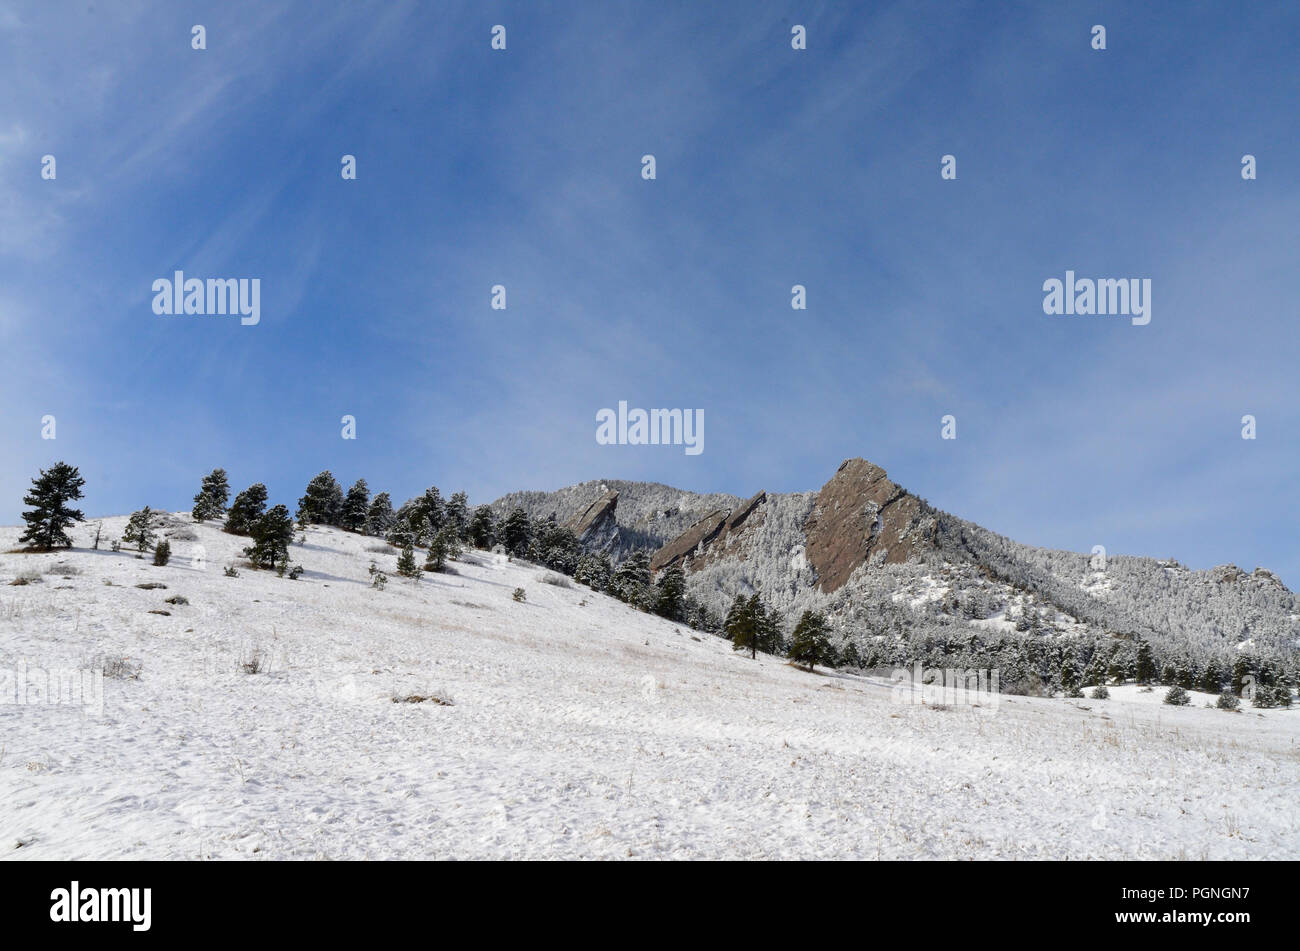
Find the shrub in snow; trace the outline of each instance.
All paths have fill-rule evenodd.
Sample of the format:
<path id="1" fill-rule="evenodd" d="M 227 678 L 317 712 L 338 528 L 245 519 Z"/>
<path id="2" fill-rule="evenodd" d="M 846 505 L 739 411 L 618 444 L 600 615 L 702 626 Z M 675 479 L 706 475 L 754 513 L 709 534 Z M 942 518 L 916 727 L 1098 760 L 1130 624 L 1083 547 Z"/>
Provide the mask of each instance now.
<path id="1" fill-rule="evenodd" d="M 526 601 L 526 592 L 522 587 L 518 587 L 513 590 L 512 597 L 515 602 L 522 602 Z"/>
<path id="2" fill-rule="evenodd" d="M 154 552 L 153 564 L 156 566 L 164 566 L 168 564 L 171 553 L 170 543 L 165 539 L 158 542 Z"/>
<path id="3" fill-rule="evenodd" d="M 1109 699 L 1109 693 L 1107 687 L 1104 685 L 1097 685 L 1092 691 L 1090 695 L 1092 699 L 1102 700 Z"/>
<path id="4" fill-rule="evenodd" d="M 1053 693 L 1036 674 L 1030 673 L 1020 678 L 1008 681 L 1002 692 L 1014 696 L 1050 697 Z"/>
<path id="5" fill-rule="evenodd" d="M 139 680 L 142 668 L 140 664 L 124 657 L 113 657 L 100 654 L 93 657 L 86 662 L 84 666 L 90 670 L 101 670 L 105 678 L 123 680 Z"/>
<path id="6" fill-rule="evenodd" d="M 1238 710 L 1240 706 L 1240 699 L 1230 690 L 1225 690 L 1218 697 L 1216 703 L 1216 707 L 1221 710 L 1234 711 Z"/>
<path id="7" fill-rule="evenodd" d="M 368 571 L 371 578 L 371 586 L 378 590 L 383 590 L 388 580 L 387 575 L 377 567 L 376 563 L 371 561 Z"/>
<path id="8" fill-rule="evenodd" d="M 562 588 L 572 588 L 572 585 L 568 578 L 558 574 L 548 573 L 541 577 L 540 582 Z"/>
<path id="9" fill-rule="evenodd" d="M 1164 698 L 1164 703 L 1172 705 L 1187 705 L 1190 701 L 1190 697 L 1187 692 L 1183 687 L 1175 685 L 1168 690 Z"/>
<path id="10" fill-rule="evenodd" d="M 234 566 L 227 566 L 224 570 L 224 575 L 227 577 L 239 577 L 239 574 L 237 570 Z"/>

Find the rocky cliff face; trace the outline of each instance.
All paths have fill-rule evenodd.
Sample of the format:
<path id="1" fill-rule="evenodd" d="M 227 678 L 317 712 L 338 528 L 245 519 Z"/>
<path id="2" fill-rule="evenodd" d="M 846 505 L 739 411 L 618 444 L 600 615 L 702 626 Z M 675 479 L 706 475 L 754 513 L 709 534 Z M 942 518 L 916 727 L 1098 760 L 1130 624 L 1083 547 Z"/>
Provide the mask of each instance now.
<path id="1" fill-rule="evenodd" d="M 817 492 L 770 494 L 761 491 L 746 500 L 732 495 L 695 493 L 653 483 L 612 480 L 586 482 L 550 492 L 517 492 L 492 503 L 499 516 L 520 505 L 533 518 L 554 517 L 577 533 L 585 550 L 607 553 L 616 563 L 637 550 L 649 551 L 654 572 L 679 564 L 687 573 L 687 594 L 721 617 L 736 596 L 757 592 L 791 624 L 803 610 L 821 610 L 845 631 L 949 637 L 956 625 L 979 637 L 1017 637 L 1028 607 L 1048 632 L 1068 638 L 1084 633 L 1121 638 L 1142 637 L 1173 651 L 1221 652 L 1238 646 L 1294 652 L 1300 644 L 1300 603 L 1279 579 L 1261 567 L 1250 574 L 1232 565 L 1196 572 L 1174 562 L 1112 554 L 1104 571 L 1095 570 L 1090 555 L 1026 546 L 933 507 L 890 480 L 883 468 L 857 458 L 846 460 Z"/>
<path id="2" fill-rule="evenodd" d="M 924 502 L 890 481 L 882 468 L 862 459 L 847 459 L 817 495 L 814 505 L 802 526 L 802 555 L 815 574 L 817 587 L 828 595 L 843 586 L 856 569 L 867 563 L 896 564 L 913 559 L 933 544 L 933 525 Z M 762 526 L 767 495 L 763 491 L 731 510 L 713 510 L 682 534 L 665 545 L 652 557 L 651 568 L 656 571 L 679 563 L 689 571 L 698 570 L 728 555 L 744 559 L 748 547 L 740 542 L 744 534 Z"/>
<path id="3" fill-rule="evenodd" d="M 844 585 L 855 570 L 866 563 L 895 564 L 915 559 L 928 545 L 925 504 L 888 479 L 884 469 L 859 458 L 844 461 L 835 474 L 820 490 L 813 510 L 804 525 L 807 560 L 816 573 L 820 589 L 829 594 Z"/>
<path id="4" fill-rule="evenodd" d="M 761 525 L 764 515 L 762 507 L 766 500 L 766 491 L 761 491 L 732 510 L 715 510 L 693 525 L 685 532 L 659 550 L 651 559 L 650 569 L 655 572 L 674 565 L 697 568 L 707 564 L 710 557 L 727 548 L 744 530 Z"/>
<path id="5" fill-rule="evenodd" d="M 607 551 L 615 546 L 619 533 L 616 513 L 619 494 L 617 490 L 609 490 L 589 504 L 585 509 L 565 522 L 565 526 L 575 534 L 583 548 L 590 551 Z"/>

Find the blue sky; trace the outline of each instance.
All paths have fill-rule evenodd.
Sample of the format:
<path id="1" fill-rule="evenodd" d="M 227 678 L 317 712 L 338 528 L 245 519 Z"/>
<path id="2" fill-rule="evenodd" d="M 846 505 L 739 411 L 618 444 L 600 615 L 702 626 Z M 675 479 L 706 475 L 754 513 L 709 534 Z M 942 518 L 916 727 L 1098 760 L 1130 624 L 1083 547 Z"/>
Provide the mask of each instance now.
<path id="1" fill-rule="evenodd" d="M 187 507 L 203 472 L 224 465 L 237 489 L 259 480 L 290 506 L 321 468 L 403 499 L 432 483 L 483 502 L 515 488 L 551 488 L 592 478 L 650 479 L 701 491 L 815 490 L 845 457 L 864 456 L 937 506 L 1033 545 L 1179 558 L 1194 567 L 1266 565 L 1300 585 L 1295 498 L 1300 410 L 1297 358 L 1300 9 L 1293 3 L 517 3 L 68 3 L 52 0 L 0 9 L 0 452 L 0 522 L 17 522 L 23 489 L 39 467 L 66 458 L 87 476 L 87 513 Z M 190 276 L 261 278 L 261 324 L 153 315 L 151 283 L 180 267 Z M 1152 323 L 1044 316 L 1042 282 L 1069 269 L 1082 276 L 1151 278 Z M 706 450 L 596 444 L 595 412 L 618 404 L 704 409 Z M 1241 180 L 1242 154 L 1257 155 L 1258 181 Z M 941 155 L 957 156 L 957 181 L 940 180 Z M 507 286 L 507 310 L 489 309 L 490 287 Z M 807 27 L 808 50 L 790 49 L 791 25 Z M 790 309 L 794 283 L 808 287 L 808 310 Z M 1107 26 L 1107 50 L 1090 49 L 1091 25 Z M 342 154 L 357 156 L 357 180 L 339 177 Z M 492 25 L 507 26 L 507 50 L 490 49 Z M 191 25 L 206 26 L 207 50 L 190 49 Z M 1258 439 L 1240 439 L 1242 415 L 1257 417 Z M 340 439 L 342 415 L 356 416 L 358 439 Z M 943 415 L 956 416 L 958 439 L 939 438 Z M 656 155 L 657 180 L 641 180 L 644 153 Z M 40 419 L 55 415 L 58 438 L 42 441 Z M 56 156 L 57 180 L 40 177 L 44 154 Z"/>

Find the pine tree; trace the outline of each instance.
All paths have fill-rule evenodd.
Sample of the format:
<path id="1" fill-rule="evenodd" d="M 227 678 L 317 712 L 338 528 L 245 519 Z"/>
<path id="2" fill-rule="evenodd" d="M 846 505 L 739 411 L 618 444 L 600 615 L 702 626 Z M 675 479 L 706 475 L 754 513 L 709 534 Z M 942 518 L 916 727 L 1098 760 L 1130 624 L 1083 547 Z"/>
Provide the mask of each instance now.
<path id="1" fill-rule="evenodd" d="M 1143 685 L 1149 684 L 1154 678 L 1157 672 L 1151 645 L 1143 641 L 1138 648 L 1136 667 L 1136 682 Z"/>
<path id="2" fill-rule="evenodd" d="M 368 512 L 370 502 L 368 486 L 365 479 L 358 479 L 346 494 L 342 507 L 339 520 L 340 527 L 347 531 L 358 532 L 363 532 L 366 526 Z"/>
<path id="3" fill-rule="evenodd" d="M 460 491 L 453 494 L 446 506 L 445 514 L 447 523 L 451 524 L 458 540 L 465 542 L 469 542 L 469 520 L 468 499 L 465 492 Z"/>
<path id="4" fill-rule="evenodd" d="M 798 663 L 805 663 L 810 673 L 817 662 L 825 657 L 829 649 L 829 641 L 825 619 L 821 614 L 809 610 L 804 612 L 794 630 L 789 656 Z"/>
<path id="5" fill-rule="evenodd" d="M 1253 659 L 1245 655 L 1240 655 L 1233 665 L 1231 685 L 1232 691 L 1236 696 L 1241 697 L 1247 685 L 1247 678 L 1252 678 L 1254 668 Z"/>
<path id="6" fill-rule="evenodd" d="M 1170 705 L 1188 705 L 1190 702 L 1190 698 L 1185 688 L 1175 684 L 1167 691 L 1163 702 Z"/>
<path id="7" fill-rule="evenodd" d="M 1218 694 L 1221 690 L 1223 685 L 1223 676 L 1219 666 L 1215 661 L 1210 661 L 1207 665 L 1202 676 L 1201 685 L 1202 689 L 1206 692 Z"/>
<path id="8" fill-rule="evenodd" d="M 244 552 L 256 567 L 276 568 L 277 564 L 286 567 L 289 557 L 288 548 L 293 539 L 294 530 L 293 521 L 286 506 L 279 504 L 266 511 L 256 522 L 251 531 L 254 544 Z"/>
<path id="9" fill-rule="evenodd" d="M 773 608 L 767 610 L 755 594 L 751 600 L 755 600 L 754 615 L 756 626 L 756 645 L 758 650 L 768 653 L 780 653 L 782 649 L 779 613 Z"/>
<path id="10" fill-rule="evenodd" d="M 398 548 L 413 547 L 417 544 L 419 533 L 408 518 L 402 518 L 399 513 L 390 527 L 385 537 L 388 543 Z"/>
<path id="11" fill-rule="evenodd" d="M 559 525 L 552 518 L 543 523 L 535 533 L 530 550 L 530 557 L 555 570 L 567 575 L 574 575 L 581 556 L 581 549 L 576 535 L 569 529 Z"/>
<path id="12" fill-rule="evenodd" d="M 674 565 L 662 571 L 656 585 L 654 613 L 671 620 L 680 622 L 683 618 L 685 587 L 685 574 L 680 566 Z"/>
<path id="13" fill-rule="evenodd" d="M 396 520 L 389 493 L 382 492 L 375 496 L 368 509 L 365 526 L 365 534 L 373 536 L 385 536 Z"/>
<path id="14" fill-rule="evenodd" d="M 237 495 L 230 507 L 224 527 L 225 532 L 237 535 L 250 535 L 253 527 L 264 513 L 268 495 L 266 486 L 260 483 L 256 483 Z"/>
<path id="15" fill-rule="evenodd" d="M 27 526 L 19 541 L 37 550 L 49 551 L 56 547 L 72 547 L 72 542 L 66 531 L 73 523 L 85 521 L 84 514 L 78 509 L 69 508 L 67 503 L 81 499 L 85 482 L 77 468 L 60 461 L 47 470 L 41 470 L 38 476 L 32 480 L 32 487 L 24 497 L 22 504 L 33 507 L 21 515 Z"/>
<path id="16" fill-rule="evenodd" d="M 524 557 L 532 537 L 531 523 L 526 513 L 522 508 L 516 507 L 505 520 L 500 529 L 500 538 L 506 549 L 510 554 L 519 557 Z"/>
<path id="17" fill-rule="evenodd" d="M 737 593 L 724 618 L 722 632 L 735 643 L 737 633 L 746 622 L 747 602 L 743 595 Z"/>
<path id="18" fill-rule="evenodd" d="M 342 488 L 329 470 L 322 472 L 312 479 L 306 488 L 304 496 L 299 499 L 297 516 L 299 523 L 305 526 L 311 524 L 338 525 L 341 516 L 344 500 Z"/>
<path id="19" fill-rule="evenodd" d="M 192 520 L 200 523 L 209 519 L 214 519 L 226 514 L 229 497 L 229 487 L 226 471 L 221 468 L 217 468 L 203 478 L 199 492 L 193 499 Z"/>
<path id="20" fill-rule="evenodd" d="M 1079 687 L 1079 677 L 1071 659 L 1066 659 L 1062 664 L 1060 671 L 1060 679 L 1064 695 L 1068 698 L 1075 698 L 1083 695 Z"/>
<path id="21" fill-rule="evenodd" d="M 650 586 L 649 557 L 645 550 L 637 550 L 618 566 L 610 582 L 609 592 L 624 602 L 637 606 L 645 606 L 647 590 Z"/>
<path id="22" fill-rule="evenodd" d="M 738 595 L 728 614 L 725 628 L 725 632 L 732 641 L 734 650 L 750 650 L 751 657 L 755 657 L 760 645 L 761 634 L 760 625 L 765 613 L 760 597 L 756 593 L 747 599 Z"/>
<path id="23" fill-rule="evenodd" d="M 608 589 L 612 573 L 612 568 L 607 556 L 590 553 L 582 557 L 575 568 L 574 575 L 575 580 L 599 592 Z"/>
<path id="24" fill-rule="evenodd" d="M 424 567 L 424 571 L 435 572 L 443 572 L 447 561 L 459 554 L 458 537 L 452 524 L 447 521 L 434 535 L 430 542 Z"/>
<path id="25" fill-rule="evenodd" d="M 476 508 L 470 521 L 468 529 L 469 539 L 476 548 L 484 550 L 491 548 L 495 540 L 495 520 L 490 507 L 485 505 Z"/>
<path id="26" fill-rule="evenodd" d="M 1112 655 L 1107 670 L 1107 676 L 1113 683 L 1122 684 L 1129 678 L 1130 674 L 1128 659 L 1124 653 L 1117 648 Z"/>
<path id="27" fill-rule="evenodd" d="M 418 578 L 420 573 L 420 569 L 415 559 L 413 546 L 408 544 L 402 548 L 401 553 L 398 558 L 396 567 L 397 573 L 405 577 L 412 578 Z"/>
<path id="28" fill-rule="evenodd" d="M 131 515 L 121 540 L 124 545 L 135 545 L 139 554 L 153 548 L 155 531 L 159 520 L 159 513 L 146 506 Z"/>
<path id="29" fill-rule="evenodd" d="M 857 669 L 862 669 L 865 665 L 857 646 L 853 640 L 849 640 L 846 644 L 842 655 L 842 659 L 845 666 L 851 667 Z"/>
<path id="30" fill-rule="evenodd" d="M 442 527 L 446 519 L 446 507 L 439 490 L 436 486 L 430 486 L 419 499 L 415 500 L 413 513 L 416 525 L 421 525 L 426 519 L 430 528 L 430 536 Z"/>

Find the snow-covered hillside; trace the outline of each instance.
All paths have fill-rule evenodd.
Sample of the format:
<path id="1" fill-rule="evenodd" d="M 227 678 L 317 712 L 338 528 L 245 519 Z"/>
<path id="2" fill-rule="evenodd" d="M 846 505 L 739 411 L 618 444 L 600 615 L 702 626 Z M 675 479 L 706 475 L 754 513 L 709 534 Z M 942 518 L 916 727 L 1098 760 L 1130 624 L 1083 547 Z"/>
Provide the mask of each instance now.
<path id="1" fill-rule="evenodd" d="M 773 657 L 737 656 L 726 642 L 634 610 L 539 568 L 478 551 L 415 584 L 392 572 L 396 552 L 375 539 L 314 527 L 290 555 L 306 569 L 298 581 L 246 568 L 238 554 L 247 541 L 176 516 L 170 566 L 106 550 L 126 519 L 106 519 L 101 550 L 90 551 L 86 525 L 77 527 L 73 552 L 0 555 L 0 670 L 110 667 L 99 717 L 68 706 L 0 701 L 0 858 L 936 858 L 1289 858 L 1300 852 L 1300 815 L 1293 806 L 1300 756 L 1300 711 L 1205 710 L 1206 694 L 1177 709 L 1133 688 L 1114 688 L 1108 701 L 1002 697 L 995 706 L 947 708 L 900 703 L 886 684 L 847 674 L 805 673 Z M 373 559 L 391 575 L 385 591 L 371 588 L 367 568 Z M 16 548 L 19 529 L 0 529 L 0 551 Z"/>

